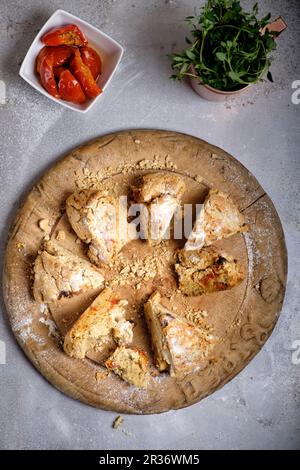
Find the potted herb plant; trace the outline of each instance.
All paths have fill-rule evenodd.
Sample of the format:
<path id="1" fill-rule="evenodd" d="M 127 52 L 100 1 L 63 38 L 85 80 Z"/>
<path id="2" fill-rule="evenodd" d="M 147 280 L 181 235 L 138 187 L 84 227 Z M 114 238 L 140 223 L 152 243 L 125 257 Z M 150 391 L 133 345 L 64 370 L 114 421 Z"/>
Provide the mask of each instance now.
<path id="1" fill-rule="evenodd" d="M 190 16 L 185 19 L 191 28 L 192 39 L 186 38 L 189 47 L 182 53 L 175 53 L 171 55 L 171 66 L 174 72 L 171 78 L 179 80 L 189 77 L 193 88 L 202 97 L 210 100 L 219 101 L 224 100 L 226 97 L 241 93 L 260 80 L 265 74 L 269 80 L 273 81 L 269 68 L 271 61 L 271 54 L 276 48 L 275 38 L 286 26 L 283 20 L 279 17 L 274 23 L 269 24 L 271 13 L 258 20 L 258 4 L 254 5 L 251 12 L 244 11 L 239 0 L 208 0 L 198 16 Z"/>

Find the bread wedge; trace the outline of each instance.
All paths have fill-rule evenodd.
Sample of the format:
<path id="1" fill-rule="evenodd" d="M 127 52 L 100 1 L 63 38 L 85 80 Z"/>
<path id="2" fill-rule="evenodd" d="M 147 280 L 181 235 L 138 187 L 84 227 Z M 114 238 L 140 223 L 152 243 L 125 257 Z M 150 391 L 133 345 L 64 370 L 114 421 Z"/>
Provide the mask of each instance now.
<path id="1" fill-rule="evenodd" d="M 209 246 L 221 239 L 226 238 L 238 233 L 244 232 L 248 230 L 243 214 L 241 214 L 238 208 L 229 195 L 220 191 L 214 189 L 209 191 L 208 195 L 205 200 L 201 210 L 197 218 L 192 231 L 189 236 L 184 248 L 187 250 L 191 250 L 200 249 L 205 246 Z"/>
<path id="2" fill-rule="evenodd" d="M 178 261 L 175 265 L 175 270 L 178 276 L 179 284 L 179 288 L 181 292 L 188 296 L 196 296 L 229 289 L 233 288 L 241 282 L 245 276 L 244 270 L 238 261 L 229 256 L 224 253 L 219 253 L 212 247 L 207 247 L 200 250 L 189 251 L 184 249 L 178 252 Z"/>
<path id="3" fill-rule="evenodd" d="M 213 337 L 204 330 L 190 323 L 171 312 L 161 304 L 161 297 L 159 293 L 154 292 L 144 306 L 144 312 L 146 320 L 151 336 L 154 355 L 155 366 L 161 371 L 169 371 L 171 376 L 176 376 L 180 377 L 186 375 L 202 364 L 211 348 L 213 343 Z"/>
<path id="4" fill-rule="evenodd" d="M 81 359 L 83 359 L 89 350 L 101 351 L 103 346 L 112 339 L 119 345 L 131 344 L 133 336 L 133 326 L 130 322 L 126 321 L 125 312 L 125 308 L 127 301 L 117 299 L 109 288 L 105 288 L 88 308 L 84 312 L 75 323 L 65 336 L 64 345 L 64 350 L 69 356 Z"/>
<path id="5" fill-rule="evenodd" d="M 150 244 L 154 245 L 160 243 L 166 236 L 173 216 L 176 210 L 180 205 L 180 201 L 185 189 L 185 185 L 181 178 L 177 175 L 160 172 L 147 174 L 141 177 L 136 184 L 131 187 L 135 201 L 141 205 L 140 218 L 141 238 L 146 239 Z"/>
<path id="6" fill-rule="evenodd" d="M 97 268 L 87 261 L 75 255 L 55 242 L 49 241 L 44 244 L 42 251 L 38 255 L 35 261 L 33 269 L 34 278 L 33 293 L 35 300 L 41 303 L 46 303 L 56 301 L 64 297 L 71 297 L 88 289 L 101 288 L 104 283 L 104 278 Z"/>
<path id="7" fill-rule="evenodd" d="M 99 265 L 106 263 L 118 253 L 127 241 L 127 209 L 122 202 L 110 195 L 109 196 L 107 191 L 102 191 L 86 189 L 74 192 L 66 201 L 66 212 L 71 225 L 76 234 L 81 240 L 89 245 L 88 255 L 94 264 Z"/>
<path id="8" fill-rule="evenodd" d="M 148 360 L 146 355 L 143 351 L 133 348 L 127 348 L 123 346 L 119 346 L 114 352 L 105 363 L 106 367 L 111 371 L 112 371 L 116 374 L 123 380 L 130 384 L 134 385 L 139 388 L 146 388 L 149 379 L 148 364 Z"/>

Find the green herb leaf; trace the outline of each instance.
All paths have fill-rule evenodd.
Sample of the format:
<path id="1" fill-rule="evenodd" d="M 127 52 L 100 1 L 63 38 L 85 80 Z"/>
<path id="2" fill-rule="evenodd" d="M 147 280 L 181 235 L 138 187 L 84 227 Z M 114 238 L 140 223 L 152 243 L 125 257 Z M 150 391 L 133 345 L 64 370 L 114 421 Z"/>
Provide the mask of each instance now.
<path id="1" fill-rule="evenodd" d="M 182 75 L 186 73 L 188 70 L 190 66 L 190 64 L 186 63 L 184 64 L 183 65 L 180 70 L 180 74 Z"/>
<path id="2" fill-rule="evenodd" d="M 174 55 L 173 60 L 175 63 L 178 62 L 182 62 L 183 59 L 182 56 L 175 56 Z"/>
<path id="3" fill-rule="evenodd" d="M 276 44 L 274 40 L 271 36 L 268 36 L 266 39 L 266 46 L 269 51 L 270 51 L 276 48 Z"/>
<path id="4" fill-rule="evenodd" d="M 217 52 L 216 55 L 217 59 L 221 61 L 225 61 L 226 59 L 226 54 L 223 52 Z"/>
<path id="5" fill-rule="evenodd" d="M 234 71 L 229 71 L 229 73 L 228 74 L 232 81 L 237 82 L 238 82 L 240 78 L 240 74 Z"/>
<path id="6" fill-rule="evenodd" d="M 190 50 L 186 50 L 186 56 L 193 61 L 197 58 L 196 57 L 195 53 Z"/>

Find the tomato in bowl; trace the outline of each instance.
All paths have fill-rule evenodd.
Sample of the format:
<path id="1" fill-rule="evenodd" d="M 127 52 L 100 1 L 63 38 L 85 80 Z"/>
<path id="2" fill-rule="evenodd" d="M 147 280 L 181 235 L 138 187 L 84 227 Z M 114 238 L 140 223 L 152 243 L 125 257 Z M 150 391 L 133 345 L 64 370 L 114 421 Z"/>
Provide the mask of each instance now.
<path id="1" fill-rule="evenodd" d="M 24 59 L 19 73 L 21 77 L 37 90 L 52 100 L 64 106 L 79 112 L 86 113 L 97 102 L 102 95 L 102 92 L 93 97 L 87 97 L 85 101 L 81 101 L 77 94 L 76 102 L 66 100 L 70 95 L 64 93 L 65 98 L 61 98 L 58 93 L 53 95 L 46 90 L 41 82 L 38 70 L 41 65 L 41 61 L 46 51 L 42 52 L 43 48 L 61 48 L 60 52 L 68 55 L 67 48 L 70 47 L 74 56 L 74 49 L 81 48 L 81 58 L 84 65 L 90 68 L 91 74 L 96 83 L 98 88 L 105 91 L 111 80 L 119 64 L 123 54 L 123 48 L 117 42 L 95 27 L 75 16 L 62 10 L 57 10 L 48 20 L 37 35 L 30 47 Z M 42 37 L 51 32 L 51 30 L 62 28 L 69 25 L 76 25 L 89 43 L 76 46 L 60 42 L 57 46 L 46 45 L 41 41 Z M 51 59 L 49 65 L 49 58 L 43 66 L 52 68 L 54 72 L 54 79 L 58 90 L 59 77 L 58 72 L 62 72 L 59 67 L 69 68 L 64 65 L 64 58 L 52 49 L 54 55 Z M 94 50 L 100 59 L 100 65 L 94 60 L 94 66 L 91 66 L 91 57 L 92 53 L 87 53 L 89 47 Z M 66 76 L 70 78 L 69 74 L 63 74 L 65 84 Z M 70 63 L 72 55 L 66 61 Z M 99 67 L 101 67 L 97 77 L 96 74 Z M 78 77 L 73 78 L 79 82 Z M 36 58 L 41 54 L 40 59 Z M 74 72 L 70 71 L 74 77 Z"/>

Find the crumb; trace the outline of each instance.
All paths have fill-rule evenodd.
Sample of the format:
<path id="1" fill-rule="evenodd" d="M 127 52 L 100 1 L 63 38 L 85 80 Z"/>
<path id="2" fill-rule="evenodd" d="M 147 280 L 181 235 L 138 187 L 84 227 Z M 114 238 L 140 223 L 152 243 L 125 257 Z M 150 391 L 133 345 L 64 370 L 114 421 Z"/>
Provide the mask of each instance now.
<path id="1" fill-rule="evenodd" d="M 194 178 L 195 181 L 200 183 L 203 182 L 203 178 L 199 175 L 196 175 Z"/>
<path id="2" fill-rule="evenodd" d="M 56 236 L 56 238 L 58 241 L 62 241 L 65 240 L 66 236 L 65 237 L 65 232 L 63 230 L 59 230 Z"/>
<path id="3" fill-rule="evenodd" d="M 77 237 L 75 243 L 77 244 L 81 244 L 81 242 L 80 238 Z"/>
<path id="4" fill-rule="evenodd" d="M 25 247 L 24 243 L 19 242 L 17 243 L 16 244 L 17 249 L 20 253 L 24 248 Z"/>
<path id="5" fill-rule="evenodd" d="M 139 285 L 141 281 L 148 281 L 155 278 L 160 273 L 164 266 L 166 266 L 168 259 L 168 254 L 160 245 L 152 255 L 148 255 L 141 259 L 134 258 L 130 260 L 122 256 L 118 256 L 118 258 L 114 259 L 110 267 L 116 271 L 114 278 L 111 282 L 111 285 L 117 286 L 124 285 L 132 280 L 136 280 L 136 288 L 139 289 L 138 285 Z"/>
<path id="6" fill-rule="evenodd" d="M 132 432 L 131 434 L 128 430 L 125 429 L 120 430 L 127 436 L 130 437 L 132 436 Z"/>
<path id="7" fill-rule="evenodd" d="M 124 274 L 124 275 L 129 273 L 130 271 L 130 265 L 129 267 L 128 265 L 124 267 L 120 272 L 120 274 Z"/>
<path id="8" fill-rule="evenodd" d="M 112 426 L 114 429 L 118 429 L 122 424 L 124 420 L 124 418 L 119 415 L 120 416 L 117 416 L 113 422 Z"/>
<path id="9" fill-rule="evenodd" d="M 96 381 L 100 381 L 107 377 L 109 375 L 109 371 L 105 370 L 106 371 L 98 371 L 95 373 L 95 377 Z"/>
<path id="10" fill-rule="evenodd" d="M 199 327 L 200 327 L 205 331 L 207 336 L 209 337 L 211 332 L 214 330 L 213 326 L 205 323 L 204 320 L 208 315 L 207 311 L 202 310 L 196 311 L 195 311 L 191 309 L 186 306 L 185 313 L 184 315 L 186 319 L 187 320 L 192 323 Z"/>
<path id="11" fill-rule="evenodd" d="M 103 188 L 103 181 L 117 173 L 121 173 L 125 175 L 133 174 L 138 170 L 161 170 L 166 169 L 173 170 L 178 169 L 176 165 L 171 159 L 169 155 L 164 156 L 154 155 L 152 159 L 144 159 L 138 162 L 132 163 L 124 163 L 120 164 L 115 167 L 110 166 L 100 169 L 96 174 L 92 174 L 86 167 L 83 171 L 83 174 L 79 175 L 75 182 L 77 188 L 80 189 L 88 188 L 99 189 Z M 141 142 L 137 138 L 134 143 Z"/>
<path id="12" fill-rule="evenodd" d="M 142 142 L 138 139 L 135 139 L 134 142 L 135 144 L 139 144 Z"/>
<path id="13" fill-rule="evenodd" d="M 40 229 L 45 232 L 50 232 L 50 228 L 51 229 L 49 224 L 49 220 L 47 219 L 42 219 L 40 220 L 39 220 L 38 224 Z"/>

